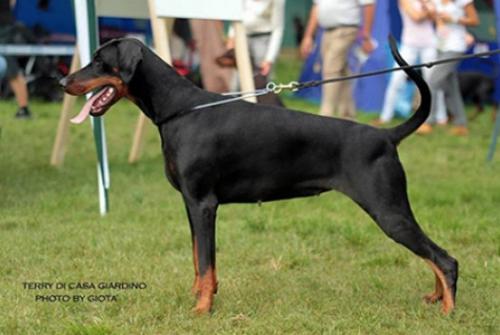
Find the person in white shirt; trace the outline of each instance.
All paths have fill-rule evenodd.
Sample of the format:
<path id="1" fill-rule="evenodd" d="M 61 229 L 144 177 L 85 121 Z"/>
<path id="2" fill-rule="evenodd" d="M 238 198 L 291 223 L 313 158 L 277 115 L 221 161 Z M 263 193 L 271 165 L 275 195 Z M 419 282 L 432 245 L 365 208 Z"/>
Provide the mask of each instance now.
<path id="1" fill-rule="evenodd" d="M 475 26 L 479 24 L 479 18 L 476 10 L 474 6 L 473 0 L 434 0 L 434 4 L 436 8 L 436 13 L 435 18 L 437 27 L 438 45 L 438 59 L 452 58 L 461 55 L 466 52 L 468 45 L 468 34 L 466 28 L 468 26 Z M 454 126 L 452 129 L 452 134 L 460 136 L 464 136 L 468 135 L 467 122 L 463 101 L 460 91 L 456 70 L 458 62 L 452 62 L 443 64 L 432 68 L 429 77 L 429 85 L 433 96 L 432 101 L 431 115 L 436 112 L 435 96 L 435 92 L 440 89 L 444 90 L 446 98 L 446 105 L 453 118 L 452 122 Z M 429 132 L 433 129 L 427 121 L 417 131 L 424 134 Z M 424 4 L 431 5 L 430 0 Z"/>
<path id="2" fill-rule="evenodd" d="M 314 34 L 319 24 L 324 30 L 321 43 L 322 69 L 323 78 L 345 76 L 349 74 L 347 59 L 348 53 L 360 33 L 362 40 L 361 48 L 367 54 L 373 51 L 374 45 L 371 34 L 375 11 L 375 0 L 314 0 L 306 29 L 300 48 L 302 57 L 306 58 L 312 50 L 314 42 Z M 335 114 L 348 118 L 355 118 L 355 109 L 350 82 L 345 81 L 322 85 L 322 96 L 320 114 L 326 116 L 331 116 Z"/>
<path id="3" fill-rule="evenodd" d="M 262 75 L 266 77 L 270 75 L 272 70 L 273 65 L 278 57 L 282 41 L 284 28 L 285 0 L 243 0 L 243 21 L 248 39 L 250 55 L 254 64 Z M 230 38 L 227 44 L 228 49 L 234 48 L 233 29 L 229 33 Z"/>

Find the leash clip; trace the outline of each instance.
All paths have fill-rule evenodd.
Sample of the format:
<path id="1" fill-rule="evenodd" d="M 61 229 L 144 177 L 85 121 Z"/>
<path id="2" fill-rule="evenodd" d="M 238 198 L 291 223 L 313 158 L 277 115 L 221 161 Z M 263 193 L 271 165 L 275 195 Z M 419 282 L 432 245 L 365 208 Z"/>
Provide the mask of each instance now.
<path id="1" fill-rule="evenodd" d="M 266 90 L 269 92 L 273 92 L 274 94 L 278 94 L 282 92 L 282 90 L 287 89 L 291 90 L 292 91 L 297 91 L 299 88 L 299 83 L 296 81 L 292 81 L 287 84 L 277 84 L 273 82 L 269 82 L 266 86 Z"/>

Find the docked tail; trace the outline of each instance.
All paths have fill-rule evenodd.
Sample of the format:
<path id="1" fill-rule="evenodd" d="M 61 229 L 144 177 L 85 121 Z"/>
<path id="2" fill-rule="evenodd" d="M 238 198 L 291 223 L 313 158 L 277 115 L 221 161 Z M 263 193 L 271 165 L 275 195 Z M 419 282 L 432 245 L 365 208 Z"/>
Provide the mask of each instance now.
<path id="1" fill-rule="evenodd" d="M 431 102 L 431 94 L 428 85 L 418 73 L 412 68 L 403 69 L 418 88 L 421 96 L 421 101 L 419 106 L 415 113 L 404 123 L 388 130 L 391 141 L 397 144 L 419 128 L 426 120 L 430 114 Z M 396 42 L 392 34 L 389 38 L 390 49 L 392 54 L 399 66 L 407 66 L 406 61 L 401 56 L 397 48 Z"/>

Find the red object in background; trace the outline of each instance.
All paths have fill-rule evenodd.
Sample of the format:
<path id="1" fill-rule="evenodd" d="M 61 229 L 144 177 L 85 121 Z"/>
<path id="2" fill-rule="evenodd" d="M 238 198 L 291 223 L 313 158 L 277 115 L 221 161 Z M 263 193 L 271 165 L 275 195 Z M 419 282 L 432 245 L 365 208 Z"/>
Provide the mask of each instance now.
<path id="1" fill-rule="evenodd" d="M 178 74 L 185 77 L 186 76 L 190 73 L 190 66 L 181 60 L 173 60 L 173 62 L 172 63 L 174 68 Z"/>
<path id="2" fill-rule="evenodd" d="M 58 72 L 62 75 L 65 76 L 69 74 L 69 67 L 65 62 L 61 61 L 59 61 L 57 65 Z"/>

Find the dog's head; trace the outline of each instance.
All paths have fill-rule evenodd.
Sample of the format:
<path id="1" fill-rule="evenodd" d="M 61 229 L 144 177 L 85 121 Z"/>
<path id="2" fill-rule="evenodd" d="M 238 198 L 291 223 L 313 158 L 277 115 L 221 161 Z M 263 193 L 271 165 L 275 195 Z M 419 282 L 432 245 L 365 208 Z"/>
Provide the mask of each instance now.
<path id="1" fill-rule="evenodd" d="M 110 107 L 123 97 L 132 98 L 129 94 L 128 89 L 128 85 L 134 76 L 138 65 L 141 61 L 143 57 L 143 44 L 137 40 L 133 39 L 116 39 L 105 44 L 95 52 L 91 63 L 75 73 L 69 75 L 61 80 L 60 84 L 68 94 L 81 96 L 96 89 L 96 93 L 87 102 L 78 116 L 71 120 L 75 123 L 80 123 L 84 121 L 88 115 L 97 116 L 103 115 Z"/>

